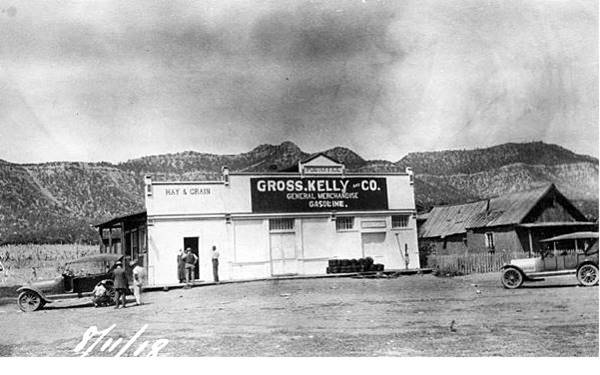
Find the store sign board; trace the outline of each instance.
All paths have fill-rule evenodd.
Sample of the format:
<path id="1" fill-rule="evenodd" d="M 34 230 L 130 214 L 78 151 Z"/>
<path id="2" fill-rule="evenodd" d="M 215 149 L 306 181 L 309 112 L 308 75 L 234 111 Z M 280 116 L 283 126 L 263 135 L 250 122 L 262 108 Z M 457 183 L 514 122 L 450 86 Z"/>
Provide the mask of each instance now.
<path id="1" fill-rule="evenodd" d="M 195 186 L 184 186 L 182 187 L 172 187 L 164 189 L 164 195 L 168 197 L 184 197 L 189 196 L 193 197 L 194 196 L 211 195 L 211 189 L 207 187 Z"/>
<path id="2" fill-rule="evenodd" d="M 299 212 L 384 210 L 388 209 L 386 178 L 340 178 L 329 177 L 317 178 L 289 178 L 265 177 L 265 178 L 250 178 L 251 187 L 252 211 L 256 213 Z"/>
<path id="3" fill-rule="evenodd" d="M 385 220 L 379 220 L 375 221 L 362 221 L 361 224 L 361 228 L 366 229 L 386 228 L 387 224 Z"/>
<path id="4" fill-rule="evenodd" d="M 306 174 L 341 174 L 343 170 L 342 166 L 304 166 L 302 171 Z"/>

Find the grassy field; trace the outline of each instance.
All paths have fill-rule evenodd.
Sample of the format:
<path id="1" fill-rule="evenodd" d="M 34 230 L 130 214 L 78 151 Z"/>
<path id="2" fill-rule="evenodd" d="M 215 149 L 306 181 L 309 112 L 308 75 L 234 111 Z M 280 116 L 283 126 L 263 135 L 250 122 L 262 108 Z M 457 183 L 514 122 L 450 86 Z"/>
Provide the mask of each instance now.
<path id="1" fill-rule="evenodd" d="M 6 287 L 10 286 L 21 285 L 31 280 L 49 278 L 53 277 L 60 273 L 65 262 L 74 259 L 84 256 L 94 254 L 99 252 L 99 247 L 95 245 L 66 244 L 62 245 L 45 245 L 28 244 L 24 245 L 8 245 L 0 246 L 0 260 L 4 268 L 0 273 L 0 287 Z"/>

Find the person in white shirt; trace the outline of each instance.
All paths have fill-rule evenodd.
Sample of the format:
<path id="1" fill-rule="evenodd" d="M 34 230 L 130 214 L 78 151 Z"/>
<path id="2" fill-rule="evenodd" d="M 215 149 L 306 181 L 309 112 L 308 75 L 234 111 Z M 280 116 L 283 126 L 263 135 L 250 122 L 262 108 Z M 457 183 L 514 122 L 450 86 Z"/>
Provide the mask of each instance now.
<path id="1" fill-rule="evenodd" d="M 110 304 L 111 299 L 108 293 L 107 285 L 106 284 L 106 280 L 103 280 L 97 284 L 94 289 L 92 293 L 92 300 L 94 307 L 97 307 Z"/>
<path id="2" fill-rule="evenodd" d="M 130 263 L 134 267 L 132 272 L 133 276 L 133 290 L 136 301 L 136 305 L 142 305 L 142 300 L 141 296 L 142 292 L 142 288 L 144 283 L 144 278 L 145 274 L 144 270 L 136 259 Z"/>
<path id="3" fill-rule="evenodd" d="M 212 257 L 213 269 L 213 273 L 214 281 L 218 283 L 219 281 L 218 271 L 219 261 L 219 253 L 217 250 L 216 246 L 212 246 Z"/>

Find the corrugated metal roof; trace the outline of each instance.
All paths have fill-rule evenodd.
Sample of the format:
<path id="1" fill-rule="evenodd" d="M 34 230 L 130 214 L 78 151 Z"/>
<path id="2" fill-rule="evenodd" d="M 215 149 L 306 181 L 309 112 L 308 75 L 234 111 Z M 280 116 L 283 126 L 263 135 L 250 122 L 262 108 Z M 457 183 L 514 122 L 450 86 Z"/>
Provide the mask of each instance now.
<path id="1" fill-rule="evenodd" d="M 420 229 L 420 237 L 434 237 L 447 236 L 466 232 L 466 227 L 470 225 L 472 221 L 476 220 L 476 217 L 480 212 L 485 211 L 487 201 L 480 201 L 466 204 L 449 206 L 441 206 L 435 207 L 429 212 L 429 216 Z"/>
<path id="2" fill-rule="evenodd" d="M 431 237 L 442 237 L 466 232 L 467 228 L 489 227 L 494 226 L 518 224 L 551 189 L 555 189 L 554 184 L 529 190 L 516 192 L 485 200 L 459 205 L 434 207 L 429 213 L 429 217 L 420 228 L 420 237 L 424 238 Z"/>
<path id="3" fill-rule="evenodd" d="M 534 207 L 550 190 L 556 188 L 552 184 L 543 187 L 509 194 L 495 198 L 490 199 L 490 211 L 501 213 L 495 217 L 488 220 L 484 220 L 472 226 L 473 227 L 493 226 L 502 225 L 507 225 L 520 223 L 525 217 Z"/>

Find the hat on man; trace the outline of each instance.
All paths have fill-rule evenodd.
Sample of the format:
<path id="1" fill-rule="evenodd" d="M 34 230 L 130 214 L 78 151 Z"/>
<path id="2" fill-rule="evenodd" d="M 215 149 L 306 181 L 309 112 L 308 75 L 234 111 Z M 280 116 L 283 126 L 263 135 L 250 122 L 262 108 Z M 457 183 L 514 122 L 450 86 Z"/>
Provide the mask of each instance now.
<path id="1" fill-rule="evenodd" d="M 137 265 L 137 260 L 133 259 L 135 260 L 130 261 L 129 265 L 132 267 L 136 265 Z"/>
<path id="2" fill-rule="evenodd" d="M 116 262 L 115 265 L 122 265 L 122 263 L 120 260 Z"/>

